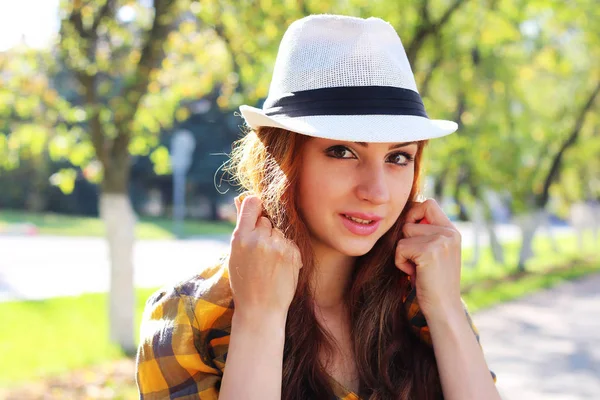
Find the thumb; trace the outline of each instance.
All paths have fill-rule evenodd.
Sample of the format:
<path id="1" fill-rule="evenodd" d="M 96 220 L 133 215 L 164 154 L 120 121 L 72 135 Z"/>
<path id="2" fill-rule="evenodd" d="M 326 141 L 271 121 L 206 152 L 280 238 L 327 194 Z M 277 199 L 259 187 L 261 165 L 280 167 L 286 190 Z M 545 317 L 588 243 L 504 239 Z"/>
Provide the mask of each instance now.
<path id="1" fill-rule="evenodd" d="M 241 205 L 245 198 L 251 194 L 251 192 L 249 191 L 244 191 L 234 198 L 234 202 L 236 207 L 237 214 L 239 215 Z"/>
<path id="2" fill-rule="evenodd" d="M 250 232 L 254 230 L 256 226 L 258 218 L 261 216 L 262 210 L 262 203 L 259 197 L 253 195 L 249 195 L 243 199 L 239 207 L 237 227 L 242 232 Z"/>

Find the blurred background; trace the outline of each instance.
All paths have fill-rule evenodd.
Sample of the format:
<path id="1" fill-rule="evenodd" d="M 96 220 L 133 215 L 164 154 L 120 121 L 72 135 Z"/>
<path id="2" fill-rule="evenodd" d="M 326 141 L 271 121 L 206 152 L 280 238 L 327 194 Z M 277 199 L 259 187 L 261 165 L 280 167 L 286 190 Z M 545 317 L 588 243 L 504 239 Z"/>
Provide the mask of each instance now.
<path id="1" fill-rule="evenodd" d="M 463 233 L 463 297 L 479 323 L 486 357 L 505 399 L 587 399 L 600 397 L 600 327 L 591 314 L 600 307 L 600 58 L 600 9 L 596 0 L 417 0 L 391 1 L 255 0 L 70 0 L 0 0 L 0 399 L 135 399 L 134 356 L 145 299 L 157 288 L 181 280 L 218 260 L 228 247 L 237 189 L 222 170 L 233 141 L 241 137 L 243 121 L 236 109 L 240 104 L 263 105 L 280 39 L 290 22 L 316 12 L 380 17 L 390 22 L 401 36 L 430 117 L 458 121 L 459 133 L 432 142 L 427 150 L 425 195 L 437 200 Z"/>

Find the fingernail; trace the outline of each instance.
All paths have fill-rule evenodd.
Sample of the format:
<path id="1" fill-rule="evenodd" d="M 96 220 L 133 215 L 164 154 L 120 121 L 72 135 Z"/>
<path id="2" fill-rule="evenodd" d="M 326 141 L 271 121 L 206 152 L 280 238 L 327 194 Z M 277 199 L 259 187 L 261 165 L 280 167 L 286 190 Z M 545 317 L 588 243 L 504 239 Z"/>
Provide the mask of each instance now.
<path id="1" fill-rule="evenodd" d="M 238 197 L 240 204 L 244 201 L 244 199 L 251 193 L 247 191 L 242 193 L 241 193 Z"/>

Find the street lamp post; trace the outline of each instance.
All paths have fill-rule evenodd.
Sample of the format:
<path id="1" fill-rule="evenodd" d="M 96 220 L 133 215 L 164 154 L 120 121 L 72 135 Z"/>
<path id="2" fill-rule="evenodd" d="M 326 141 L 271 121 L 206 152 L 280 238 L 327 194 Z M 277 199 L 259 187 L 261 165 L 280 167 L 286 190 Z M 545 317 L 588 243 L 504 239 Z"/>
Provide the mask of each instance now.
<path id="1" fill-rule="evenodd" d="M 193 134 L 187 130 L 179 130 L 174 133 L 171 142 L 171 161 L 173 173 L 173 229 L 177 237 L 180 238 L 183 236 L 182 225 L 185 215 L 185 188 L 186 176 L 192 161 L 192 156 L 195 146 L 195 140 Z"/>

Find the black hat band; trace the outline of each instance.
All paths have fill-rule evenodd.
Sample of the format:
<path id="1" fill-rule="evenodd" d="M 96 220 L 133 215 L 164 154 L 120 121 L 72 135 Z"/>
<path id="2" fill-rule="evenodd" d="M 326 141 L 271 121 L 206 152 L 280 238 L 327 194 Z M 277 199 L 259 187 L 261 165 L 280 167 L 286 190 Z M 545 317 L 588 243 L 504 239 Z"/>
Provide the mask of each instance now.
<path id="1" fill-rule="evenodd" d="M 288 94 L 273 101 L 264 107 L 265 114 L 269 116 L 278 116 L 295 117 L 325 115 L 408 115 L 428 118 L 420 95 L 413 90 L 402 88 L 386 86 L 354 86 L 350 87 L 336 87 L 315 89 L 295 92 Z"/>

